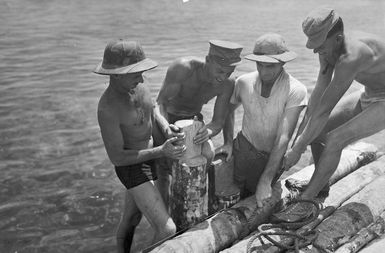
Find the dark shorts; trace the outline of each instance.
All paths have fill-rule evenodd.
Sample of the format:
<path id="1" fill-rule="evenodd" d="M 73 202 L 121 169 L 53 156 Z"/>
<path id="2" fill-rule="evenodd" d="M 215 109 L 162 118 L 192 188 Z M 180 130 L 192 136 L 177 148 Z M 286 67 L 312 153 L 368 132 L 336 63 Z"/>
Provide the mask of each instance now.
<path id="1" fill-rule="evenodd" d="M 195 114 L 197 115 L 187 116 L 181 116 L 169 113 L 167 113 L 168 119 L 168 121 L 170 124 L 174 124 L 176 121 L 181 120 L 190 119 L 194 119 L 195 116 L 197 116 L 198 120 L 203 122 L 203 115 L 201 113 Z"/>
<path id="2" fill-rule="evenodd" d="M 239 132 L 233 143 L 234 167 L 234 176 L 233 176 L 235 184 L 240 188 L 241 192 L 241 198 L 247 197 L 255 192 L 257 184 L 267 164 L 270 155 L 266 152 L 257 150 L 243 135 L 241 132 Z"/>
<path id="3" fill-rule="evenodd" d="M 156 180 L 157 178 L 156 169 L 155 171 L 154 161 L 150 160 L 152 161 L 148 161 L 141 163 L 132 165 L 122 166 L 115 166 L 115 171 L 118 177 L 124 186 L 128 189 L 132 188 L 139 185 L 152 180 Z"/>

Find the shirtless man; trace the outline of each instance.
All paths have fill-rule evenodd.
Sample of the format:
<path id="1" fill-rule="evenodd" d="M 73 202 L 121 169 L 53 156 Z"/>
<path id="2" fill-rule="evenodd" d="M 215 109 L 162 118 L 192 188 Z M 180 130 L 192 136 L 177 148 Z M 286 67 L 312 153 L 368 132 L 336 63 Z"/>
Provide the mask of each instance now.
<path id="1" fill-rule="evenodd" d="M 342 20 L 334 10 L 329 8 L 320 8 L 308 14 L 302 25 L 304 32 L 308 38 L 306 46 L 319 54 L 320 68 L 316 85 L 311 95 L 307 111 L 299 129 L 299 135 L 294 145 L 287 153 L 285 157 L 285 167 L 289 168 L 297 163 L 301 155 L 306 149 L 307 145 L 311 144 L 312 151 L 315 164 L 315 170 L 307 188 L 303 193 L 301 197 L 305 199 L 314 198 L 328 182 L 338 165 L 341 155 L 342 149 L 348 145 L 360 139 L 374 134 L 385 128 L 385 41 L 377 36 L 362 32 L 344 33 Z M 342 99 L 343 95 L 351 85 L 354 79 L 364 86 L 365 90 L 351 94 Z"/>
<path id="2" fill-rule="evenodd" d="M 159 93 L 157 101 L 162 115 L 172 124 L 176 121 L 182 119 L 191 119 L 197 116 L 199 120 L 204 120 L 201 112 L 203 105 L 216 96 L 212 121 L 200 129 L 194 139 L 195 144 L 203 144 L 203 154 L 211 161 L 213 157 L 214 153 L 210 152 L 212 145 L 210 138 L 218 134 L 223 129 L 230 98 L 234 88 L 234 78 L 230 78 L 237 64 L 241 62 L 240 54 L 242 50 L 242 46 L 238 44 L 230 42 L 217 40 L 211 40 L 208 54 L 204 61 L 192 57 L 179 59 L 172 63 L 168 69 L 166 75 L 163 85 Z M 223 131 L 225 145 L 220 150 L 220 152 L 227 152 L 226 147 L 232 146 L 232 136 L 226 126 Z"/>
<path id="3" fill-rule="evenodd" d="M 179 141 L 183 138 L 181 134 L 174 136 L 167 121 L 155 110 L 149 89 L 143 83 L 142 73 L 158 66 L 155 62 L 145 57 L 143 50 L 138 42 L 133 41 L 118 40 L 109 43 L 105 48 L 103 61 L 97 66 L 94 72 L 100 74 L 110 76 L 109 85 L 100 99 L 98 107 L 98 119 L 104 144 L 108 155 L 115 168 L 116 173 L 121 182 L 127 189 L 123 216 L 118 228 L 117 235 L 118 252 L 129 252 L 135 229 L 144 214 L 155 232 L 153 243 L 175 233 L 176 227 L 169 215 L 158 190 L 154 183 L 157 177 L 154 167 L 153 160 L 164 156 L 178 160 L 183 153 L 186 147 L 173 145 L 174 141 Z M 168 138 L 161 146 L 153 147 L 153 124 L 155 120 Z"/>

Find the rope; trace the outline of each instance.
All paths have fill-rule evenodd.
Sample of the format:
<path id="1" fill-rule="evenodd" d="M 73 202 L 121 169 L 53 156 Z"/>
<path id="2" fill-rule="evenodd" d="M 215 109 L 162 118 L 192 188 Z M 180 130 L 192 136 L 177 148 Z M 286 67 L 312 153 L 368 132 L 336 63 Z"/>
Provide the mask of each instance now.
<path id="1" fill-rule="evenodd" d="M 258 232 L 249 239 L 247 246 L 247 253 L 251 253 L 251 247 L 254 240 L 259 239 L 262 245 L 265 244 L 262 237 L 270 241 L 274 245 L 284 250 L 294 250 L 298 253 L 300 248 L 307 246 L 315 241 L 318 235 L 317 231 L 308 231 L 301 234 L 291 230 L 297 229 L 315 220 L 318 216 L 322 205 L 312 200 L 295 200 L 288 205 L 295 205 L 301 202 L 305 202 L 313 204 L 315 208 L 315 211 L 312 211 L 312 215 L 305 220 L 297 222 L 281 222 L 274 224 L 263 224 L 258 227 Z M 294 245 L 286 245 L 276 241 L 270 237 L 272 235 L 279 235 L 294 238 Z M 258 208 L 255 209 L 247 222 L 248 229 L 250 230 L 253 222 L 258 212 Z"/>

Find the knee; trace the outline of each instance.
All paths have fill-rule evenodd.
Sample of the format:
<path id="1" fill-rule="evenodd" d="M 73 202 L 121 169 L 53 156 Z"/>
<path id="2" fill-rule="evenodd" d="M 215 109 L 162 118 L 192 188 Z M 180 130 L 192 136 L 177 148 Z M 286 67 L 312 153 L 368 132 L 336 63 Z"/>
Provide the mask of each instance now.
<path id="1" fill-rule="evenodd" d="M 324 146 L 326 142 L 327 136 L 326 134 L 322 134 L 318 136 L 309 144 L 313 147 L 313 146 L 317 146 L 321 145 Z"/>
<path id="2" fill-rule="evenodd" d="M 166 237 L 175 234 L 177 229 L 175 224 L 172 219 L 173 218 L 169 218 L 166 223 L 166 224 L 157 229 L 158 230 L 160 235 L 162 235 L 162 237 Z"/>
<path id="3" fill-rule="evenodd" d="M 330 133 L 326 136 L 325 143 L 325 147 L 324 152 L 336 152 L 340 151 L 346 146 L 339 136 L 335 134 L 331 133 Z"/>

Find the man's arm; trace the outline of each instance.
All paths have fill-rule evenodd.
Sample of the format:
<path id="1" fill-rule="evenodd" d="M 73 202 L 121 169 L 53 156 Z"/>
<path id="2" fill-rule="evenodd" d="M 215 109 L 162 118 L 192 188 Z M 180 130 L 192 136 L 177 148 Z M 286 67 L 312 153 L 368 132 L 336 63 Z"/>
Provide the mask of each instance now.
<path id="1" fill-rule="evenodd" d="M 170 101 L 179 93 L 181 86 L 181 81 L 188 71 L 186 64 L 182 63 L 182 59 L 175 62 L 168 68 L 165 79 L 157 97 L 157 103 L 159 106 L 159 110 L 162 115 L 167 119 L 167 107 Z"/>
<path id="2" fill-rule="evenodd" d="M 343 59 L 335 66 L 334 77 L 323 93 L 319 102 L 313 110 L 305 127 L 302 133 L 298 138 L 296 142 L 288 152 L 285 158 L 285 167 L 289 168 L 297 163 L 302 153 L 306 150 L 306 146 L 312 142 L 321 132 L 325 126 L 331 112 L 337 103 L 353 82 L 355 76 L 358 71 L 359 64 L 355 61 L 350 61 L 347 59 Z"/>
<path id="3" fill-rule="evenodd" d="M 276 175 L 281 168 L 281 162 L 298 121 L 299 116 L 304 106 L 295 106 L 297 107 L 288 108 L 285 112 L 283 116 L 282 120 L 279 126 L 277 135 L 274 144 L 273 148 L 269 156 L 269 159 L 265 169 L 257 185 L 256 196 L 258 206 L 261 207 L 263 206 L 262 201 L 270 197 L 272 189 L 271 188 L 271 184 Z"/>
<path id="4" fill-rule="evenodd" d="M 320 68 L 316 84 L 313 91 L 312 91 L 306 110 L 305 114 L 299 126 L 297 132 L 296 136 L 297 135 L 295 139 L 302 133 L 309 119 L 310 115 L 312 115 L 314 108 L 316 108 L 326 88 L 329 84 L 333 74 L 334 68 L 335 67 L 328 64 L 322 55 L 319 56 Z"/>
<path id="5" fill-rule="evenodd" d="M 159 106 L 156 104 L 153 111 L 155 122 L 159 127 L 162 132 L 163 136 L 165 136 L 166 139 L 174 137 L 178 137 L 178 141 L 183 140 L 185 137 L 184 133 L 179 133 L 179 128 L 176 126 L 172 124 L 169 124 L 169 123 L 164 116 L 160 113 Z"/>
<path id="6" fill-rule="evenodd" d="M 177 137 L 170 138 L 162 145 L 157 147 L 138 150 L 124 150 L 124 144 L 123 137 L 120 129 L 118 120 L 114 117 L 110 113 L 99 110 L 98 113 L 98 119 L 102 137 L 108 156 L 112 163 L 116 166 L 123 166 L 135 164 L 164 156 L 178 158 L 183 154 L 185 147 L 179 146 L 175 146 L 171 143 L 177 140 Z"/>
<path id="7" fill-rule="evenodd" d="M 229 161 L 232 155 L 232 148 L 234 136 L 233 135 L 234 131 L 235 111 L 238 105 L 233 104 L 229 102 L 229 107 L 228 114 L 225 121 L 223 131 L 224 140 L 224 144 L 216 149 L 216 154 L 225 153 L 227 156 L 225 161 Z"/>
<path id="8" fill-rule="evenodd" d="M 197 145 L 203 143 L 220 132 L 224 126 L 227 117 L 229 106 L 229 101 L 234 89 L 234 80 L 230 79 L 224 84 L 222 84 L 224 87 L 221 93 L 217 97 L 215 102 L 214 109 L 213 117 L 210 123 L 209 123 L 200 129 L 194 139 L 194 141 Z M 230 140 L 226 139 L 230 136 L 229 132 L 224 133 L 225 142 L 229 142 Z M 226 128 L 225 131 L 231 131 L 231 128 Z"/>

